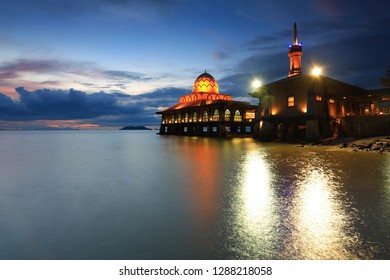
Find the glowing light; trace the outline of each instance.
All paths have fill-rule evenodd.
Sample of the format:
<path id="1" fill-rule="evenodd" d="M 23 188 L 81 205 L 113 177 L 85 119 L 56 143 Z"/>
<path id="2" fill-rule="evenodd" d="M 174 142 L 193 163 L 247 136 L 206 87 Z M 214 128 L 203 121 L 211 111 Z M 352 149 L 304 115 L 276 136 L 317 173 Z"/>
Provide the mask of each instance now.
<path id="1" fill-rule="evenodd" d="M 252 111 L 246 111 L 245 114 L 245 119 L 253 119 L 255 118 L 255 114 L 254 110 Z"/>
<path id="2" fill-rule="evenodd" d="M 194 83 L 193 88 L 193 93 L 208 93 L 217 94 L 219 93 L 218 84 L 216 80 L 209 74 L 208 73 L 204 73 L 198 77 Z"/>
<path id="3" fill-rule="evenodd" d="M 317 76 L 318 76 L 322 73 L 322 69 L 318 67 L 314 67 L 312 70 L 312 75 Z"/>
<path id="4" fill-rule="evenodd" d="M 256 89 L 257 88 L 258 88 L 262 85 L 261 81 L 256 79 L 256 81 L 255 79 L 252 83 L 252 87 Z"/>

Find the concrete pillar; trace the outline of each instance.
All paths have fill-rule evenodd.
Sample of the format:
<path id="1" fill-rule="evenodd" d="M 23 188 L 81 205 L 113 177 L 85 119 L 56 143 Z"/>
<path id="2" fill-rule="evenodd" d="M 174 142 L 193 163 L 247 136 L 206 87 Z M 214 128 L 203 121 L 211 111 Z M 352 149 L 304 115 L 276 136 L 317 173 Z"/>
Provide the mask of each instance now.
<path id="1" fill-rule="evenodd" d="M 318 120 L 308 120 L 307 122 L 306 120 L 305 138 L 306 141 L 309 142 L 318 142 L 320 138 L 319 127 L 319 125 Z"/>
<path id="2" fill-rule="evenodd" d="M 271 141 L 275 139 L 276 137 L 275 124 L 272 123 L 268 121 L 263 121 L 262 127 L 261 127 L 259 136 L 260 140 L 267 141 Z"/>
<path id="3" fill-rule="evenodd" d="M 222 124 L 219 124 L 218 127 L 218 136 L 221 137 L 226 137 L 227 133 L 226 132 L 226 126 Z"/>
<path id="4" fill-rule="evenodd" d="M 296 123 L 289 123 L 291 124 L 287 124 L 287 133 L 286 140 L 291 142 L 296 140 L 297 136 L 298 127 Z"/>

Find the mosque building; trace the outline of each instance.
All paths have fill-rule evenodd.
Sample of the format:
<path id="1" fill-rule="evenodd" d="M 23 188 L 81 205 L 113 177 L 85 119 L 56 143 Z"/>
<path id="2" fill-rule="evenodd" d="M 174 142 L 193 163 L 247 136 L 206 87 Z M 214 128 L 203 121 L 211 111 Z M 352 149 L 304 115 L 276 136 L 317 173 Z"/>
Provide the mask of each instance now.
<path id="1" fill-rule="evenodd" d="M 298 43 L 297 27 L 295 22 L 293 34 L 293 41 L 288 50 L 288 55 L 290 59 L 290 70 L 286 78 L 263 85 L 250 94 L 252 97 L 259 98 L 259 109 L 257 137 L 263 140 L 269 140 L 292 141 L 301 140 L 309 142 L 315 142 L 323 138 L 342 136 L 349 136 L 360 137 L 390 134 L 390 115 L 388 115 L 388 105 L 389 95 L 384 93 L 380 96 L 378 91 L 371 91 L 324 76 L 317 72 L 306 74 L 302 73 L 301 59 L 303 54 L 302 49 L 302 43 Z M 387 101 L 387 107 L 379 106 Z"/>
<path id="2" fill-rule="evenodd" d="M 219 93 L 218 83 L 213 76 L 206 71 L 197 77 L 194 83 L 192 93 L 180 97 L 179 103 L 157 113 L 162 115 L 160 130 L 160 135 L 182 135 L 205 136 L 234 137 L 253 137 L 256 113 L 258 106 L 252 105 L 248 102 L 233 101 L 232 95 Z"/>

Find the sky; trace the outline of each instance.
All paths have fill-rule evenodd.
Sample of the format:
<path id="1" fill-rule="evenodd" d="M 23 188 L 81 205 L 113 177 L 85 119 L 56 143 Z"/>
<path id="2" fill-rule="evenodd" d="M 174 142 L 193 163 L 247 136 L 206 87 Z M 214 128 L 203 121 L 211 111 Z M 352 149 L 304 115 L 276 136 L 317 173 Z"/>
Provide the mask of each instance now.
<path id="1" fill-rule="evenodd" d="M 326 76 L 368 89 L 381 88 L 380 78 L 385 76 L 390 63 L 390 2 L 386 0 L 359 1 L 353 0 L 296 0 L 292 1 L 230 0 L 50 0 L 0 0 L 0 129 L 115 129 L 129 125 L 140 125 L 153 126 L 159 125 L 161 116 L 154 113 L 179 102 L 180 95 L 190 94 L 194 80 L 206 70 L 218 81 L 220 92 L 232 95 L 235 100 L 258 102 L 249 96 L 251 81 L 259 78 L 264 84 L 286 77 L 289 70 L 288 45 L 292 43 L 294 21 L 298 28 L 298 40 L 303 43 L 302 69 L 304 73 L 309 73 L 311 68 L 319 64 Z"/>

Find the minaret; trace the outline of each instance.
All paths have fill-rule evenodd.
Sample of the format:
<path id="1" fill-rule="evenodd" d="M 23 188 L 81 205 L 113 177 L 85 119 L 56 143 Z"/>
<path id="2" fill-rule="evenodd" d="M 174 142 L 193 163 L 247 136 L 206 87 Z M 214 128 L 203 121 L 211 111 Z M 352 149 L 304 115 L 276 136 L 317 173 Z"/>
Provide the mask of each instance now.
<path id="1" fill-rule="evenodd" d="M 301 74 L 302 73 L 301 68 L 301 57 L 303 53 L 302 50 L 302 43 L 298 43 L 297 32 L 297 27 L 295 22 L 294 24 L 294 36 L 292 45 L 289 45 L 288 51 L 289 51 L 288 55 L 290 58 L 290 70 L 288 76 L 289 77 Z"/>

